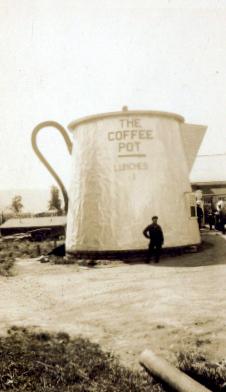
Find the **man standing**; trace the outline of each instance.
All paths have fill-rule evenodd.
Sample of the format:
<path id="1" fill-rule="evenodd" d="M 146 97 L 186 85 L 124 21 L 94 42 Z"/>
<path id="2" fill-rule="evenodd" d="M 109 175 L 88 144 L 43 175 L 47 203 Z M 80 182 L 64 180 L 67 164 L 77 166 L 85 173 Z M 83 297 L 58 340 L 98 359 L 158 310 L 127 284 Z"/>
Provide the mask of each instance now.
<path id="1" fill-rule="evenodd" d="M 202 226 L 203 212 L 203 211 L 199 203 L 197 203 L 197 217 L 199 228 L 200 230 Z"/>
<path id="2" fill-rule="evenodd" d="M 162 246 L 164 242 L 164 238 L 162 229 L 160 225 L 158 225 L 157 220 L 158 222 L 158 217 L 153 215 L 152 220 L 152 224 L 149 225 L 144 229 L 143 233 L 146 238 L 150 239 L 149 248 L 149 260 L 154 253 L 155 255 L 155 262 L 158 263 L 160 257 Z"/>

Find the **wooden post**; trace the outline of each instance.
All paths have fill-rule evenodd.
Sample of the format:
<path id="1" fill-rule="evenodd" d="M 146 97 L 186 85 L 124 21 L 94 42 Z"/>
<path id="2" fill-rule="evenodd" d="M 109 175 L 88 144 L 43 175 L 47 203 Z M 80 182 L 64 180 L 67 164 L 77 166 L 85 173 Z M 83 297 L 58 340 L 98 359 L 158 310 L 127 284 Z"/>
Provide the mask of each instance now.
<path id="1" fill-rule="evenodd" d="M 158 356 L 150 350 L 146 350 L 141 353 L 140 359 L 140 363 L 145 369 L 172 388 L 177 392 L 211 392 L 211 391 L 187 375 L 167 362 L 167 361 Z"/>

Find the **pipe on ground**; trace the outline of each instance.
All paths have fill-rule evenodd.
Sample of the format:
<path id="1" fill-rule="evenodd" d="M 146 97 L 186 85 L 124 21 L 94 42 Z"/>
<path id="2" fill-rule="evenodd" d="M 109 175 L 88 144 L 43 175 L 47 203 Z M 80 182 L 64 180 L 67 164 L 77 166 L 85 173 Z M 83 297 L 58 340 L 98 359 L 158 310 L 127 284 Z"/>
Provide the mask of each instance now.
<path id="1" fill-rule="evenodd" d="M 139 361 L 142 366 L 153 375 L 165 383 L 178 392 L 211 392 L 211 391 L 187 375 L 167 362 L 167 361 L 162 358 L 158 356 L 150 350 L 145 349 L 142 353 Z"/>

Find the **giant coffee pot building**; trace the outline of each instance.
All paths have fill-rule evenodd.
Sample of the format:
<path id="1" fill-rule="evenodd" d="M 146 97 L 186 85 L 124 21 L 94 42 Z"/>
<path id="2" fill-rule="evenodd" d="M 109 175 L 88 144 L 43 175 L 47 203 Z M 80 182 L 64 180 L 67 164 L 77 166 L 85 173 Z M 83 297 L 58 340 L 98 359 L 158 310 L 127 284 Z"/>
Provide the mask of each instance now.
<path id="1" fill-rule="evenodd" d="M 67 133 L 60 124 L 50 121 L 39 124 L 33 131 L 33 146 L 39 157 L 55 177 L 64 195 L 65 202 L 67 207 L 67 195 L 64 187 L 59 178 L 41 154 L 36 145 L 36 136 L 39 130 L 46 126 L 55 126 L 64 136 L 69 150 L 72 154 L 72 174 L 67 218 L 66 247 L 67 253 L 75 256 L 94 254 L 97 258 L 105 254 L 126 251 L 137 251 L 147 249 L 147 240 L 143 235 L 143 229 L 150 223 L 152 215 L 158 215 L 160 224 L 163 228 L 165 240 L 164 247 L 182 247 L 200 243 L 200 235 L 197 222 L 195 197 L 191 190 L 189 179 L 189 173 L 207 127 L 201 125 L 187 124 L 182 116 L 172 113 L 152 111 L 131 111 L 124 107 L 123 111 L 94 115 L 71 122 L 68 127 L 73 136 L 73 148 Z"/>

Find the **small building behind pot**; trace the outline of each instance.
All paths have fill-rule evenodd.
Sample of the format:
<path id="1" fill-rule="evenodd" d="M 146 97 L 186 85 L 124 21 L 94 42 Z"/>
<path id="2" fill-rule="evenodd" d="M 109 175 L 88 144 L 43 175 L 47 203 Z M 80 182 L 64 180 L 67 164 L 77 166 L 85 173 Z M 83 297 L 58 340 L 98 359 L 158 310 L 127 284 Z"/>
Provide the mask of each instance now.
<path id="1" fill-rule="evenodd" d="M 14 234 L 31 232 L 31 231 L 39 229 L 51 229 L 51 235 L 61 236 L 65 236 L 66 220 L 66 216 L 54 216 L 50 217 L 43 217 L 21 218 L 15 218 L 9 219 L 3 223 L 0 227 L 0 232 L 2 236 L 12 235 Z"/>

